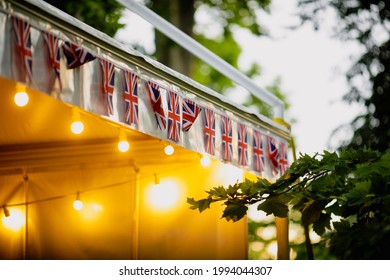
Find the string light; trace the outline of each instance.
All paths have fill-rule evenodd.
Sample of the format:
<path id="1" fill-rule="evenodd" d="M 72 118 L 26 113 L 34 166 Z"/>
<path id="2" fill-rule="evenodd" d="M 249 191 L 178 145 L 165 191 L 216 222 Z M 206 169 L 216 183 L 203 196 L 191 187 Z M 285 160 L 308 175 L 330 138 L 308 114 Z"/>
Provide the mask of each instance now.
<path id="1" fill-rule="evenodd" d="M 25 86 L 21 84 L 17 84 L 16 89 L 16 93 L 14 96 L 14 101 L 17 106 L 22 107 L 23 107 L 27 105 L 29 101 L 29 97 L 26 91 L 26 87 Z"/>
<path id="2" fill-rule="evenodd" d="M 74 134 L 78 134 L 77 135 L 82 133 L 84 129 L 84 125 L 81 120 L 80 114 L 77 108 L 74 107 L 72 110 L 72 121 L 73 119 L 71 126 L 71 130 Z"/>
<path id="3" fill-rule="evenodd" d="M 211 160 L 209 156 L 205 155 L 203 155 L 200 160 L 200 164 L 204 167 L 209 167 L 211 164 Z"/>
<path id="4" fill-rule="evenodd" d="M 123 128 L 120 128 L 119 139 L 118 146 L 118 150 L 123 153 L 128 151 L 130 147 L 130 145 L 128 141 L 127 140 L 127 136 Z"/>
<path id="5" fill-rule="evenodd" d="M 76 200 L 73 202 L 73 206 L 75 210 L 80 211 L 83 207 L 83 203 L 80 199 L 80 194 L 81 193 L 77 192 Z"/>
<path id="6" fill-rule="evenodd" d="M 10 213 L 8 209 L 5 205 L 2 206 L 4 213 L 5 217 L 9 217 L 10 215 Z"/>
<path id="7" fill-rule="evenodd" d="M 164 180 L 161 184 L 157 174 L 154 174 L 154 184 L 147 189 L 147 198 L 150 204 L 150 206 L 156 210 L 165 211 L 169 210 L 176 206 L 179 200 L 180 194 L 180 190 L 175 181 L 171 180 Z"/>
<path id="8" fill-rule="evenodd" d="M 164 149 L 165 154 L 168 155 L 172 155 L 174 152 L 174 147 L 171 145 L 167 145 Z"/>
<path id="9" fill-rule="evenodd" d="M 2 218 L 2 224 L 7 228 L 10 230 L 14 231 L 18 231 L 24 226 L 26 221 L 24 213 L 19 209 L 12 209 L 8 211 L 8 210 L 4 205 L 3 207 L 5 217 Z"/>
<path id="10" fill-rule="evenodd" d="M 156 173 L 154 175 L 154 185 L 156 186 L 160 185 L 160 181 Z"/>

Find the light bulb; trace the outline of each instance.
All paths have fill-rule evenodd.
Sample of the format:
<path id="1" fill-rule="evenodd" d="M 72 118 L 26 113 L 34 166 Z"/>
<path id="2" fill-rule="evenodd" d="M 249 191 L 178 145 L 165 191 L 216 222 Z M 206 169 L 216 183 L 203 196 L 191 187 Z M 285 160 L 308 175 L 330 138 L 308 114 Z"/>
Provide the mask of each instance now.
<path id="1" fill-rule="evenodd" d="M 200 159 L 200 164 L 204 167 L 209 167 L 211 163 L 211 161 L 210 157 L 209 157 L 205 155 Z"/>
<path id="2" fill-rule="evenodd" d="M 73 202 L 73 206 L 75 210 L 80 211 L 83 207 L 83 202 L 81 200 L 77 199 Z"/>
<path id="3" fill-rule="evenodd" d="M 29 98 L 28 94 L 24 91 L 19 91 L 21 92 L 17 92 L 14 97 L 14 101 L 17 106 L 22 107 L 28 104 Z"/>
<path id="4" fill-rule="evenodd" d="M 7 207 L 5 206 L 6 205 L 2 206 L 4 213 L 5 217 L 9 217 L 10 215 L 10 213 Z"/>
<path id="5" fill-rule="evenodd" d="M 164 149 L 165 154 L 168 155 L 172 155 L 174 152 L 174 147 L 171 145 L 167 145 Z"/>
<path id="6" fill-rule="evenodd" d="M 2 220 L 2 224 L 8 229 L 16 232 L 17 231 L 21 229 L 25 224 L 26 219 L 24 214 L 21 210 L 17 209 L 10 209 L 8 213 L 3 216 L 1 220 Z"/>
<path id="7" fill-rule="evenodd" d="M 129 150 L 130 146 L 128 142 L 129 141 L 123 140 L 119 142 L 118 143 L 118 150 L 121 152 L 127 152 Z"/>
<path id="8" fill-rule="evenodd" d="M 128 141 L 127 140 L 127 136 L 125 130 L 122 128 L 120 128 L 119 131 L 119 135 L 118 150 L 123 153 L 128 151 L 130 147 L 130 145 Z"/>
<path id="9" fill-rule="evenodd" d="M 74 121 L 73 123 L 72 121 L 71 127 L 71 131 L 75 134 L 81 134 L 83 132 L 84 128 L 84 124 L 80 121 Z"/>
<path id="10" fill-rule="evenodd" d="M 80 199 L 80 194 L 81 193 L 77 192 L 77 196 L 75 201 L 73 202 L 73 206 L 75 210 L 80 211 L 83 207 L 83 203 Z"/>

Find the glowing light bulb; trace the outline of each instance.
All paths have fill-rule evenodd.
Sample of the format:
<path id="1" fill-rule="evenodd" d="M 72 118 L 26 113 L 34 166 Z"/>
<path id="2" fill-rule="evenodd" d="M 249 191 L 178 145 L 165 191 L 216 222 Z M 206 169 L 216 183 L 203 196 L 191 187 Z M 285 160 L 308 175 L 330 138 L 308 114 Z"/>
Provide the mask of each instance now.
<path id="1" fill-rule="evenodd" d="M 204 167 L 209 167 L 211 163 L 211 161 L 210 157 L 209 157 L 205 155 L 200 159 L 200 164 Z"/>
<path id="2" fill-rule="evenodd" d="M 83 207 L 83 202 L 81 200 L 77 199 L 73 202 L 73 206 L 75 210 L 80 211 Z"/>
<path id="3" fill-rule="evenodd" d="M 72 122 L 71 126 L 71 130 L 74 134 L 78 134 L 77 135 L 82 133 L 84 129 L 84 124 L 80 121 L 74 121 L 75 122 Z"/>
<path id="4" fill-rule="evenodd" d="M 123 153 L 128 151 L 130 147 L 130 145 L 128 141 L 127 140 L 127 136 L 123 128 L 120 128 L 119 135 L 118 150 Z"/>
<path id="5" fill-rule="evenodd" d="M 118 150 L 121 152 L 127 152 L 129 150 L 130 146 L 128 142 L 129 141 L 124 140 L 119 142 L 118 143 Z"/>
<path id="6" fill-rule="evenodd" d="M 25 224 L 25 216 L 23 212 L 21 210 L 17 209 L 10 209 L 7 217 L 5 214 L 2 219 L 2 223 L 5 227 L 9 229 L 9 230 L 16 231 L 20 230 Z"/>
<path id="7" fill-rule="evenodd" d="M 174 147 L 171 145 L 167 145 L 164 149 L 165 154 L 168 155 L 172 155 L 174 152 Z"/>
<path id="8" fill-rule="evenodd" d="M 27 105 L 29 101 L 29 97 L 27 93 L 24 91 L 19 91 L 21 92 L 17 92 L 14 97 L 14 101 L 17 106 L 22 107 Z"/>
<path id="9" fill-rule="evenodd" d="M 175 181 L 165 181 L 158 184 L 153 184 L 147 191 L 147 198 L 149 203 L 151 207 L 157 210 L 167 211 L 174 208 L 178 204 L 180 196 L 180 190 Z"/>

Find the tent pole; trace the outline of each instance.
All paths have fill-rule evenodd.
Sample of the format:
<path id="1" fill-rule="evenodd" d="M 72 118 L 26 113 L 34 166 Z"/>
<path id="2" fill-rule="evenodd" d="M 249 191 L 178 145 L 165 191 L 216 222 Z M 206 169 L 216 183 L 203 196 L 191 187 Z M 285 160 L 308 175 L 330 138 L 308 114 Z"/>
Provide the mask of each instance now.
<path id="1" fill-rule="evenodd" d="M 276 217 L 276 221 L 277 239 L 277 246 L 278 250 L 277 251 L 277 259 L 280 260 L 288 260 L 289 258 L 289 222 L 288 217 L 284 218 Z"/>
<path id="2" fill-rule="evenodd" d="M 28 195 L 29 187 L 28 176 L 25 170 L 23 172 L 23 186 L 24 190 L 25 206 L 25 228 L 23 242 L 23 258 L 24 260 L 28 259 Z"/>
<path id="3" fill-rule="evenodd" d="M 139 225 L 140 205 L 140 172 L 139 168 L 135 166 L 134 168 L 135 172 L 135 189 L 134 214 L 134 224 L 133 237 L 133 241 L 132 256 L 134 260 L 138 260 L 139 258 Z"/>
<path id="4" fill-rule="evenodd" d="M 277 255 L 277 259 L 280 260 L 289 260 L 290 256 L 289 239 L 289 218 L 288 216 L 284 218 L 276 217 L 275 224 L 276 222 L 277 240 L 277 249 L 278 247 Z M 281 118 L 274 118 L 273 120 L 289 129 L 290 129 L 290 125 Z M 292 148 L 295 149 L 295 147 Z M 294 159 L 295 161 L 295 156 Z"/>

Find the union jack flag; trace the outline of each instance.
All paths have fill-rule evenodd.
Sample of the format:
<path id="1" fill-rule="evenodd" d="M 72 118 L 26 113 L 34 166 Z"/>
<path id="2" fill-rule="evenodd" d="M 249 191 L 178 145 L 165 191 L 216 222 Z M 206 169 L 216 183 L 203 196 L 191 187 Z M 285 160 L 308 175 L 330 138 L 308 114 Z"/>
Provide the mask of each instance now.
<path id="1" fill-rule="evenodd" d="M 66 41 L 62 46 L 64 54 L 66 58 L 67 64 L 67 68 L 70 69 L 76 68 L 86 63 L 95 59 L 96 57 L 89 52 L 85 49 L 71 42 Z"/>
<path id="2" fill-rule="evenodd" d="M 212 109 L 206 108 L 204 110 L 204 131 L 205 149 L 207 153 L 214 155 L 215 153 L 215 113 Z"/>
<path id="3" fill-rule="evenodd" d="M 151 104 L 156 118 L 157 124 L 160 129 L 166 129 L 167 124 L 166 123 L 165 113 L 164 110 L 159 85 L 151 81 L 147 82 L 148 89 L 148 93 Z"/>
<path id="4" fill-rule="evenodd" d="M 138 91 L 137 87 L 138 83 L 138 79 L 137 75 L 127 70 L 124 70 L 124 91 L 123 95 L 125 102 L 125 123 L 137 125 L 138 123 Z"/>
<path id="5" fill-rule="evenodd" d="M 274 137 L 270 136 L 267 137 L 268 147 L 268 157 L 270 161 L 271 169 L 273 175 L 275 175 L 278 173 L 279 169 L 279 150 L 276 143 L 276 139 Z"/>
<path id="6" fill-rule="evenodd" d="M 180 128 L 181 126 L 180 111 L 179 96 L 174 92 L 169 90 L 168 95 L 168 127 L 168 137 L 176 142 L 180 140 Z"/>
<path id="7" fill-rule="evenodd" d="M 114 113 L 113 95 L 114 91 L 115 79 L 115 68 L 114 63 L 107 61 L 109 60 L 102 59 L 100 58 L 99 60 L 102 67 L 103 77 L 103 90 L 107 97 L 107 110 L 109 115 L 113 115 Z"/>
<path id="8" fill-rule="evenodd" d="M 282 175 L 284 174 L 286 170 L 288 165 L 287 150 L 287 144 L 284 142 L 282 142 L 280 146 L 279 166 L 280 168 L 280 175 Z"/>
<path id="9" fill-rule="evenodd" d="M 194 101 L 186 99 L 183 100 L 182 108 L 183 112 L 182 113 L 183 120 L 182 121 L 182 129 L 185 131 L 189 131 L 189 130 L 193 124 L 200 113 L 201 111 L 201 107 L 197 105 Z"/>
<path id="10" fill-rule="evenodd" d="M 59 82 L 60 89 L 62 92 L 62 83 L 60 75 L 60 59 L 59 42 L 59 38 L 56 36 L 48 32 L 43 32 L 42 34 L 45 41 L 47 45 L 49 52 L 51 65 Z"/>
<path id="11" fill-rule="evenodd" d="M 242 124 L 238 124 L 238 161 L 239 165 L 247 165 L 248 163 L 248 137 L 247 133 L 246 126 Z"/>
<path id="12" fill-rule="evenodd" d="M 225 116 L 221 116 L 221 122 L 222 142 L 222 158 L 227 161 L 231 161 L 232 159 L 233 152 L 232 139 L 232 121 L 229 117 Z"/>
<path id="13" fill-rule="evenodd" d="M 257 130 L 254 130 L 253 137 L 253 148 L 254 170 L 260 172 L 265 170 L 265 157 L 263 144 L 262 137 L 263 139 L 261 132 Z"/>
<path id="14" fill-rule="evenodd" d="M 32 83 L 33 79 L 32 72 L 32 54 L 30 30 L 31 26 L 29 23 L 17 17 L 12 16 L 12 24 L 16 40 L 18 51 L 22 59 L 24 69 L 28 83 Z"/>

